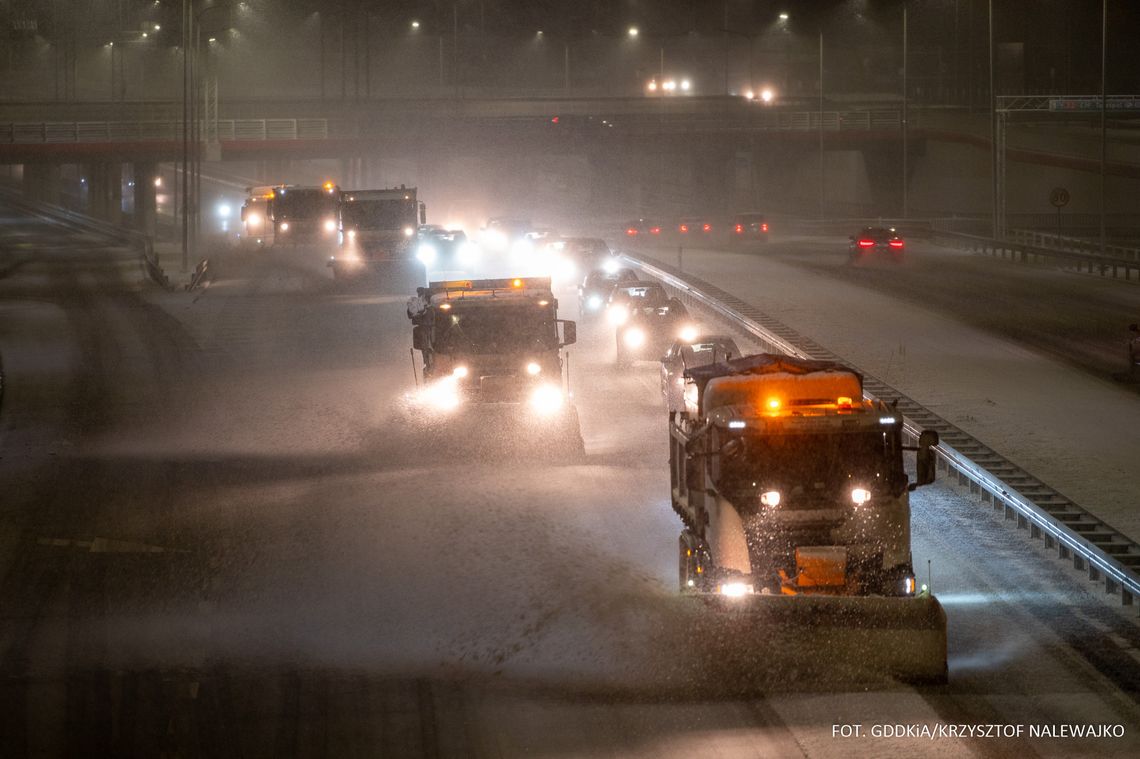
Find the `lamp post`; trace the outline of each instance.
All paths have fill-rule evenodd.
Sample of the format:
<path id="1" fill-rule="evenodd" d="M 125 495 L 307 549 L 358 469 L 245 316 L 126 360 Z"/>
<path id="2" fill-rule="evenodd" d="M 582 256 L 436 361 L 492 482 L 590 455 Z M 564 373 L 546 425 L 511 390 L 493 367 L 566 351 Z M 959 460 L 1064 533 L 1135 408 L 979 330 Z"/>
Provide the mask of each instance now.
<path id="1" fill-rule="evenodd" d="M 902 50 L 902 117 L 901 121 L 902 155 L 902 218 L 907 219 L 909 214 L 908 201 L 908 82 L 907 74 L 908 52 L 907 14 L 908 3 L 904 0 L 903 5 Z"/>

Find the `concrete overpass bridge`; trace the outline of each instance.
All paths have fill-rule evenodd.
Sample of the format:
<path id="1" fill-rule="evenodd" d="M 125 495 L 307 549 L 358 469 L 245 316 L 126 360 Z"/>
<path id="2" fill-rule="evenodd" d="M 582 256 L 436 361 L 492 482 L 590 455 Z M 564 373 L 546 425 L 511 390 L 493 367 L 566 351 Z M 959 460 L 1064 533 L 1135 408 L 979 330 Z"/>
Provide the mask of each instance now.
<path id="1" fill-rule="evenodd" d="M 545 172 L 583 175 L 593 205 L 634 214 L 758 207 L 815 212 L 896 214 L 902 197 L 902 112 L 896 101 L 825 104 L 797 101 L 770 106 L 736 97 L 616 98 L 552 98 L 393 99 L 356 102 L 309 100 L 239 100 L 222 102 L 199 124 L 200 156 L 208 161 L 269 163 L 272 179 L 289 178 L 291 162 L 336 158 L 345 187 L 373 180 L 370 165 L 411 159 L 418 177 L 446 174 L 438 165 L 483 158 L 489 165 L 561 163 Z M 182 160 L 183 142 L 182 104 L 171 100 L 103 103 L 10 103 L 0 106 L 0 164 L 21 164 L 25 193 L 42 200 L 57 199 L 62 165 L 85 165 L 91 212 L 114 220 L 121 203 L 122 166 L 130 163 L 142 226 L 149 226 L 147 189 L 160 164 Z M 907 191 L 914 211 L 975 213 L 989 211 L 989 116 L 951 108 L 909 109 Z M 1075 210 L 1091 211 L 1092 185 L 1099 172 L 1099 142 L 1093 142 L 1088 114 L 1069 114 L 1046 129 L 1012 124 L 1004 140 L 1010 212 L 1040 212 L 1051 186 L 1074 187 Z M 1130 131 L 1113 129 L 1107 171 L 1115 198 L 1126 198 L 1140 187 L 1140 138 Z"/>

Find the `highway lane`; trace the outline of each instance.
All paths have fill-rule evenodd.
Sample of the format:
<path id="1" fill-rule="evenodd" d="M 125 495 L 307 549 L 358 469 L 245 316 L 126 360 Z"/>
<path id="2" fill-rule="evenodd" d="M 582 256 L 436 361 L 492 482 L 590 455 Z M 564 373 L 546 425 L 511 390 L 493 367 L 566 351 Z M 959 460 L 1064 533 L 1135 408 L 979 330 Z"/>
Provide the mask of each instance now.
<path id="1" fill-rule="evenodd" d="M 666 502 L 665 431 L 652 363 L 621 373 L 612 368 L 613 335 L 599 325 L 585 326 L 571 359 L 588 460 L 576 465 L 513 447 L 426 446 L 421 431 L 402 422 L 398 399 L 412 384 L 404 290 L 343 289 L 330 281 L 319 257 L 303 249 L 218 258 L 216 282 L 200 296 L 141 289 L 109 251 L 71 252 L 92 272 L 80 275 L 36 257 L 0 282 L 2 313 L 0 344 L 11 379 L 0 425 L 0 487 L 22 497 L 4 501 L 0 636 L 0 754 L 173 753 L 193 755 L 569 756 L 838 755 L 1135 753 L 1135 739 L 1092 743 L 882 740 L 843 745 L 830 737 L 832 722 L 1041 721 L 1089 717 L 1136 726 L 1135 626 L 1058 567 L 1031 555 L 999 522 L 965 518 L 972 506 L 940 486 L 916 493 L 916 562 L 929 558 L 951 614 L 952 684 L 919 690 L 885 683 L 865 692 L 818 693 L 804 683 L 755 683 L 739 675 L 719 681 L 702 674 L 685 651 L 700 624 L 674 594 L 676 521 Z M 8 236 L 0 236 L 5 265 L 13 256 Z M 71 319 L 62 318 L 73 290 L 78 301 Z"/>
<path id="2" fill-rule="evenodd" d="M 1124 328 L 1140 310 L 1140 288 L 1136 284 L 1044 268 L 1018 266 L 923 242 L 910 242 L 902 267 L 879 261 L 851 268 L 846 262 L 846 240 L 834 238 L 778 236 L 760 251 L 687 250 L 683 268 L 747 301 L 943 416 L 1132 538 L 1140 538 L 1140 516 L 1135 509 L 1135 451 L 1140 449 L 1140 407 L 1132 385 L 1108 378 L 1104 355 L 1114 348 L 1118 363 L 1125 352 Z M 656 253 L 665 263 L 676 264 L 676 249 L 659 249 Z M 1066 361 L 1056 358 L 1060 351 L 1071 351 Z"/>

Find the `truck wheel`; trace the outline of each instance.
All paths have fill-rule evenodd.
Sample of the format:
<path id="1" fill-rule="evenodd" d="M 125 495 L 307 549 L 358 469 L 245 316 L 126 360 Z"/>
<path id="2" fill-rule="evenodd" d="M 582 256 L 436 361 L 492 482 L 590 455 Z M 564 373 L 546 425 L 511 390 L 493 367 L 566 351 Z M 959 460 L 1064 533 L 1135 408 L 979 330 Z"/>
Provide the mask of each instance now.
<path id="1" fill-rule="evenodd" d="M 679 549 L 679 585 L 681 593 L 691 593 L 706 592 L 709 573 L 711 567 L 699 538 L 689 530 L 684 530 L 680 535 L 678 543 Z"/>

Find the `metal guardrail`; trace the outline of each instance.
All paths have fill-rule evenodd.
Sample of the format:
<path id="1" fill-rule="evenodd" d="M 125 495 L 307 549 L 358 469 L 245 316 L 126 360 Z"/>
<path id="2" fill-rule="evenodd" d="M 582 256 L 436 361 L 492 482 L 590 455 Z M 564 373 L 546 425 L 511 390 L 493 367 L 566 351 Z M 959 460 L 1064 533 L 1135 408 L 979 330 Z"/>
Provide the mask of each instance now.
<path id="1" fill-rule="evenodd" d="M 1075 569 L 1087 572 L 1090 580 L 1103 582 L 1106 594 L 1117 594 L 1122 604 L 1129 607 L 1140 594 L 1140 545 L 934 413 L 874 377 L 863 374 L 866 398 L 894 402 L 904 418 L 904 429 L 914 442 L 923 428 L 938 430 L 942 442 L 936 447 L 939 469 L 956 479 L 954 483 L 987 501 L 1020 529 L 1027 529 L 1030 539 L 1042 539 L 1047 548 L 1056 550 L 1059 559 L 1071 560 Z M 659 262 L 649 262 L 627 254 L 623 257 L 636 267 L 657 278 L 688 302 L 706 308 L 734 327 L 751 335 L 770 350 L 804 358 L 847 362 L 745 302 L 704 281 Z"/>
<path id="2" fill-rule="evenodd" d="M 1106 245 L 1102 254 L 1099 241 L 1062 235 L 1056 233 L 1030 229 L 1014 229 L 1009 232 L 1012 240 L 1036 248 L 1074 252 L 1101 257 L 1105 256 L 1118 259 L 1140 262 L 1140 248 L 1110 244 Z"/>
<path id="3" fill-rule="evenodd" d="M 26 199 L 16 192 L 6 188 L 0 188 L 0 196 L 8 204 L 19 208 L 31 214 L 36 215 L 77 230 L 94 233 L 120 242 L 136 250 L 139 254 L 143 268 L 148 277 L 165 289 L 172 289 L 169 280 L 159 263 L 154 247 L 154 238 L 137 231 L 126 229 L 84 215 L 59 206 Z"/>
<path id="4" fill-rule="evenodd" d="M 1137 278 L 1140 282 L 1140 258 L 1119 258 L 1091 253 L 1044 247 L 1010 240 L 1001 240 L 958 233 L 939 231 L 936 227 L 932 231 L 934 236 L 953 245 L 1015 262 L 1033 264 L 1049 263 L 1081 271 L 1119 278 L 1122 274 L 1125 280 L 1131 280 L 1133 271 L 1137 273 Z"/>

